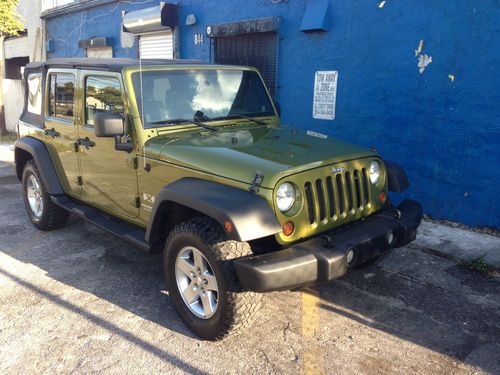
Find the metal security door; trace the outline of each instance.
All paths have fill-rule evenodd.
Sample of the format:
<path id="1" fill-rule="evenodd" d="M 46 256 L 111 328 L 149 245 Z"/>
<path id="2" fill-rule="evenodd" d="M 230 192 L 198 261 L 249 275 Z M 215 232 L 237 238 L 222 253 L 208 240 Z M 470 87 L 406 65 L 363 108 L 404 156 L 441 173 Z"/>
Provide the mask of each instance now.
<path id="1" fill-rule="evenodd" d="M 214 62 L 220 64 L 243 65 L 256 67 L 260 72 L 269 90 L 272 97 L 276 99 L 276 67 L 278 34 L 275 32 L 261 32 L 257 33 L 252 33 L 230 36 L 222 36 L 214 38 Z"/>
<path id="2" fill-rule="evenodd" d="M 174 47 L 173 34 L 170 30 L 156 33 L 141 34 L 139 38 L 139 51 L 141 59 L 173 59 L 174 55 Z"/>

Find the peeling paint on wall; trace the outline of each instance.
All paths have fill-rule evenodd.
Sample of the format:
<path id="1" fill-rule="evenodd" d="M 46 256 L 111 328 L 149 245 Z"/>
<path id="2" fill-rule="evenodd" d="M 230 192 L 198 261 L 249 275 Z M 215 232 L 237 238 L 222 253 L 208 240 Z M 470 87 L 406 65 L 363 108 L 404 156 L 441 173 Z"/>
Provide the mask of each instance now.
<path id="1" fill-rule="evenodd" d="M 427 66 L 432 62 L 432 57 L 425 54 L 419 56 L 418 66 L 420 74 L 422 74 Z"/>
<path id="2" fill-rule="evenodd" d="M 424 45 L 424 41 L 422 40 L 420 40 L 418 48 L 415 51 L 415 57 L 416 57 L 423 51 Z"/>
<path id="3" fill-rule="evenodd" d="M 384 7 L 386 2 L 385 0 L 381 1 L 378 5 L 378 9 L 379 7 L 380 9 Z"/>

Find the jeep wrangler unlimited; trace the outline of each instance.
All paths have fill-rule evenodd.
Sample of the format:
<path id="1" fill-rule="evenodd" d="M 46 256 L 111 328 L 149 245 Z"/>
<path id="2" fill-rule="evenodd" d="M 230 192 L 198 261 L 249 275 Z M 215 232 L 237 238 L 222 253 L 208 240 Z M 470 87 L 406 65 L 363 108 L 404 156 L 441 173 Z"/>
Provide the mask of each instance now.
<path id="1" fill-rule="evenodd" d="M 376 153 L 320 134 L 281 127 L 279 114 L 257 70 L 249 67 L 223 66 L 185 60 L 55 59 L 44 62 L 28 64 L 25 69 L 25 104 L 19 123 L 15 154 L 17 176 L 22 182 L 23 195 L 28 217 L 38 229 L 47 230 L 63 227 L 72 213 L 151 253 L 162 252 L 166 284 L 173 302 L 182 319 L 200 337 L 214 340 L 239 331 L 254 321 L 264 292 L 297 289 L 341 277 L 348 269 L 363 266 L 414 240 L 422 217 L 422 208 L 416 201 L 405 200 L 397 207 L 392 207 L 387 192 L 401 192 L 409 186 L 406 175 L 397 164 L 381 159 Z"/>

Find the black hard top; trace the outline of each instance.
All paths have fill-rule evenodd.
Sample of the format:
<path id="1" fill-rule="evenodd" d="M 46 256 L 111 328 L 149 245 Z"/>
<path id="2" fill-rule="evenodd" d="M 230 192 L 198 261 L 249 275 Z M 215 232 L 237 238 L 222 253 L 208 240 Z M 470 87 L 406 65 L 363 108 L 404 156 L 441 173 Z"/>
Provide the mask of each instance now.
<path id="1" fill-rule="evenodd" d="M 54 58 L 46 61 L 36 62 L 32 62 L 26 65 L 26 69 L 35 69 L 56 67 L 61 68 L 86 68 L 103 70 L 120 71 L 125 67 L 152 66 L 181 65 L 191 65 L 196 64 L 209 65 L 209 63 L 196 60 L 178 59 L 142 59 L 140 62 L 138 59 L 116 58 Z"/>

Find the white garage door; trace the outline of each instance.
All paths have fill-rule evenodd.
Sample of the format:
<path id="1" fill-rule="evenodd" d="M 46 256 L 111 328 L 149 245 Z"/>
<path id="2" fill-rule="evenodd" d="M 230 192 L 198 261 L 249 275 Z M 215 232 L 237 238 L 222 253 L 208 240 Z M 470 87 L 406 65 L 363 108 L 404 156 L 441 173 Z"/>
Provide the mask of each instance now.
<path id="1" fill-rule="evenodd" d="M 5 59 L 9 59 L 19 57 L 24 57 L 30 55 L 30 50 L 27 36 L 12 38 L 4 41 L 4 47 Z"/>
<path id="2" fill-rule="evenodd" d="M 173 59 L 173 34 L 170 30 L 156 33 L 145 34 L 139 35 L 139 48 L 140 58 L 145 59 Z"/>

